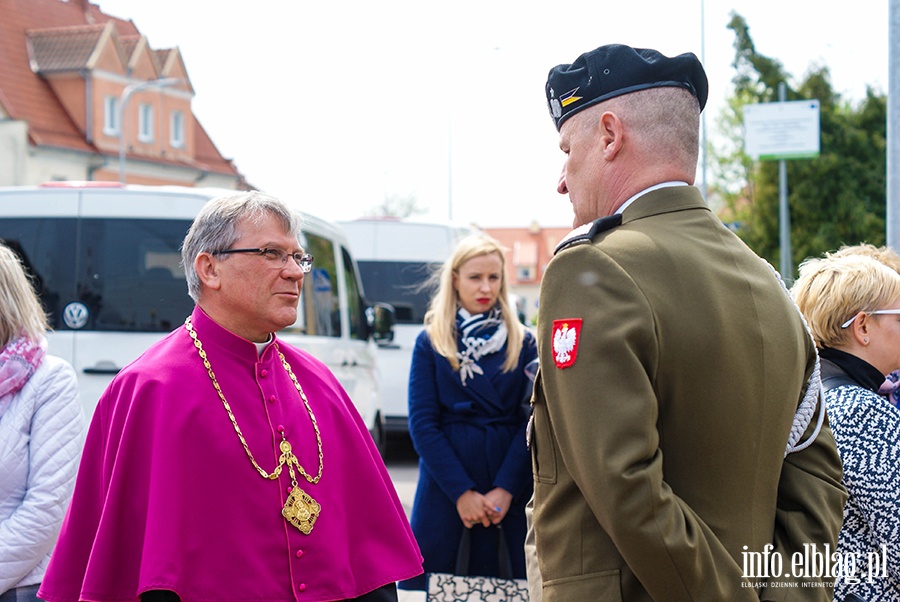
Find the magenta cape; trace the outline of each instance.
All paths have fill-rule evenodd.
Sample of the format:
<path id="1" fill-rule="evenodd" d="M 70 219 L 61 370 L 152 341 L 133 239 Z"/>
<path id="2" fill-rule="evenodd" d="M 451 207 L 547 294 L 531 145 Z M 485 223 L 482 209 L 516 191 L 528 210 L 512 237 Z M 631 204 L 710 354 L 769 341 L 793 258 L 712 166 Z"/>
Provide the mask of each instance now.
<path id="1" fill-rule="evenodd" d="M 321 432 L 325 468 L 319 484 L 310 484 L 298 473 L 298 484 L 321 505 L 321 513 L 310 535 L 304 535 L 280 515 L 291 483 L 286 469 L 277 481 L 264 480 L 249 461 L 188 333 L 181 326 L 117 375 L 99 401 L 88 433 L 73 498 L 39 595 L 48 601 L 135 601 L 144 590 L 173 589 L 185 601 L 320 601 L 349 599 L 422 572 L 422 558 L 395 490 L 365 425 L 341 385 L 325 366 L 305 352 L 279 344 L 305 392 Z M 192 320 L 212 367 L 253 455 L 264 470 L 271 473 L 279 457 L 280 425 L 304 468 L 314 477 L 319 466 L 315 435 L 307 410 L 270 344 L 260 359 L 253 343 L 231 334 L 195 307 Z"/>

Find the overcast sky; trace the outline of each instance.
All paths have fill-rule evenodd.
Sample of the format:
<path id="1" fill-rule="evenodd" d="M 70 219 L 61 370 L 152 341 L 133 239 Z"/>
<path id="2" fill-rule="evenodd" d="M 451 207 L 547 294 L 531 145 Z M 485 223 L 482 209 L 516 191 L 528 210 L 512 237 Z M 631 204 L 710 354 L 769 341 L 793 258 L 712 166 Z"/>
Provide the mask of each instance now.
<path id="1" fill-rule="evenodd" d="M 526 226 L 536 219 L 542 226 L 569 226 L 573 217 L 569 200 L 554 191 L 563 159 L 542 91 L 548 70 L 604 43 L 619 43 L 654 48 L 668 55 L 691 51 L 703 58 L 711 84 L 705 122 L 711 128 L 731 89 L 734 34 L 727 28 L 732 10 L 745 17 L 758 52 L 781 61 L 789 74 L 800 80 L 812 64 L 830 67 L 834 88 L 848 100 L 862 100 L 867 84 L 885 94 L 888 87 L 888 3 L 883 0 L 859 0 L 851 5 L 765 0 L 650 0 L 617 3 L 574 0 L 562 3 L 486 0 L 437 3 L 412 0 L 205 2 L 185 0 L 95 0 L 106 14 L 133 20 L 155 49 L 179 47 L 196 93 L 192 109 L 224 156 L 231 158 L 251 183 L 314 214 L 331 219 L 356 219 L 388 197 L 415 195 L 428 220 L 448 220 L 490 226 Z"/>

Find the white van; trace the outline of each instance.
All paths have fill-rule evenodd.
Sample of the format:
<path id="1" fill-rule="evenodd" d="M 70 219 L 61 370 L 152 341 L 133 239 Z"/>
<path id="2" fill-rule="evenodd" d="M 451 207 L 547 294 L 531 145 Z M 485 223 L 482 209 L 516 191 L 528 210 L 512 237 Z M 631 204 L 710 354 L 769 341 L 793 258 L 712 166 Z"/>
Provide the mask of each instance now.
<path id="1" fill-rule="evenodd" d="M 476 228 L 454 225 L 409 221 L 393 218 L 369 218 L 352 221 L 339 222 L 346 233 L 358 265 L 367 300 L 390 304 L 395 310 L 394 340 L 378 342 L 378 362 L 380 373 L 383 411 L 388 434 L 404 436 L 408 433 L 408 380 L 413 346 L 418 335 L 422 331 L 424 316 L 433 291 L 423 285 L 450 255 L 461 237 L 478 232 Z"/>
<path id="2" fill-rule="evenodd" d="M 78 374 L 80 394 L 87 417 L 91 416 L 101 394 L 116 373 L 164 335 L 179 327 L 194 308 L 180 263 L 180 246 L 196 214 L 209 199 L 236 192 L 232 190 L 124 185 L 106 182 L 56 182 L 41 186 L 0 188 L 0 238 L 18 253 L 33 276 L 53 329 L 48 335 L 49 352 L 70 361 Z M 327 364 L 345 388 L 383 451 L 384 433 L 377 374 L 376 347 L 368 315 L 375 313 L 365 305 L 357 268 L 342 230 L 336 225 L 304 213 L 301 243 L 315 258 L 314 269 L 304 282 L 297 322 L 278 334 L 286 341 L 304 349 Z M 391 317 L 380 313 L 378 322 L 389 332 Z"/>

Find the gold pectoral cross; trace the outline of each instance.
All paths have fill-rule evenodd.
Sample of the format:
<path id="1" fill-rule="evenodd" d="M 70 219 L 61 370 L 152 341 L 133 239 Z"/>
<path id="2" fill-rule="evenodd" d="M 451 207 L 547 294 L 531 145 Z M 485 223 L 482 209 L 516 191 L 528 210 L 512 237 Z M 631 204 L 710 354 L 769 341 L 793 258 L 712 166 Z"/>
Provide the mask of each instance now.
<path id="1" fill-rule="evenodd" d="M 313 528 L 315 522 L 320 513 L 321 509 L 320 505 L 310 496 L 298 486 L 294 486 L 289 495 L 282 511 L 282 514 L 287 521 L 298 529 L 304 534 L 308 535 Z"/>

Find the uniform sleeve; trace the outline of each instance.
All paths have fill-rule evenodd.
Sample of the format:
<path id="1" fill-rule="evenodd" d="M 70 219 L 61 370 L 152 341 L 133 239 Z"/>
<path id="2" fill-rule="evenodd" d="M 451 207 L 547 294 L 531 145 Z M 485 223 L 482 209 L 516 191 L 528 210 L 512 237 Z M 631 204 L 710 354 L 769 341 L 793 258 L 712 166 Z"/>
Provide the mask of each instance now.
<path id="1" fill-rule="evenodd" d="M 734 583 L 741 583 L 741 569 L 704 521 L 664 482 L 660 436 L 656 428 L 659 410 L 653 384 L 659 357 L 653 311 L 647 299 L 626 272 L 599 249 L 586 245 L 568 250 L 554 258 L 554 281 L 542 285 L 542 290 L 554 290 L 552 317 L 547 315 L 543 302 L 541 320 L 583 319 L 573 367 L 561 369 L 554 365 L 549 324 L 541 324 L 541 370 L 540 375 L 549 418 L 562 461 L 594 515 L 653 600 L 734 599 Z M 596 284 L 602 273 L 602 287 Z"/>
<path id="2" fill-rule="evenodd" d="M 537 357 L 537 348 L 533 335 L 526 331 L 516 375 L 521 385 L 515 389 L 522 392 L 521 398 L 515 406 L 520 412 L 520 426 L 513 439 L 512 443 L 496 476 L 493 485 L 497 487 L 501 487 L 516 497 L 529 490 L 533 481 L 531 470 L 531 458 L 526 442 L 526 427 L 529 415 L 526 410 L 533 388 L 534 368 L 533 364 Z"/>
<path id="3" fill-rule="evenodd" d="M 78 395 L 76 376 L 70 365 L 60 362 L 54 364 L 37 385 L 35 409 L 31 422 L 29 468 L 25 497 L 10 517 L 0 523 L 0 542 L 19 541 L 14 549 L 7 549 L 0 543 L 3 570 L 0 574 L 0 592 L 11 589 L 38 564 L 53 549 L 72 493 L 84 435 L 84 419 Z"/>
<path id="4" fill-rule="evenodd" d="M 841 465 L 834 438 L 827 421 L 811 446 L 800 451 L 788 454 L 782 467 L 778 488 L 773 553 L 784 559 L 792 559 L 796 553 L 804 554 L 804 545 L 809 546 L 812 541 L 823 546 L 828 542 L 831 550 L 835 550 L 842 521 L 842 510 L 848 494 L 841 483 L 842 474 Z M 791 587 L 783 584 L 796 582 L 797 578 L 785 577 L 768 579 L 768 585 L 761 593 L 761 601 L 799 601 L 803 600 L 830 601 L 833 596 L 833 588 L 811 587 Z M 802 440 L 811 436 L 817 422 L 814 418 Z M 812 582 L 821 582 L 826 580 L 813 578 Z"/>
<path id="5" fill-rule="evenodd" d="M 418 337 L 414 346 L 411 364 L 408 395 L 409 403 L 409 421 L 410 435 L 419 457 L 447 497 L 455 504 L 458 498 L 466 491 L 475 487 L 475 482 L 471 479 L 440 427 L 441 407 L 436 372 L 436 361 L 447 361 L 435 353 L 426 332 L 422 331 Z"/>

